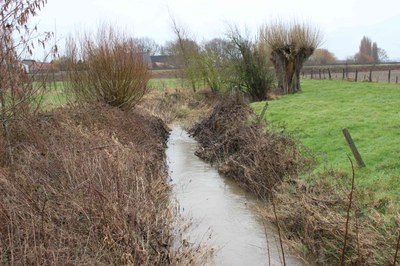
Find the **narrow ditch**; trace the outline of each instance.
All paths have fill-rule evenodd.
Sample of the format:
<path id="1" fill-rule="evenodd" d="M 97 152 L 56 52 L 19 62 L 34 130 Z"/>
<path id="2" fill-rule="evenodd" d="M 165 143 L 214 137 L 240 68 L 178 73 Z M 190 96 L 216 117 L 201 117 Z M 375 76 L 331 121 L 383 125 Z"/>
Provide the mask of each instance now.
<path id="1" fill-rule="evenodd" d="M 192 222 L 190 229 L 184 237 L 191 243 L 198 244 L 205 243 L 213 247 L 215 256 L 213 261 L 217 265 L 283 265 L 275 228 L 270 224 L 265 225 L 257 216 L 256 209 L 261 203 L 251 195 L 247 193 L 231 180 L 220 176 L 214 168 L 194 155 L 198 143 L 188 136 L 187 132 L 178 126 L 173 126 L 168 144 L 167 155 L 171 180 L 179 205 L 180 213 Z M 286 265 L 304 265 L 301 261 L 285 252 Z"/>

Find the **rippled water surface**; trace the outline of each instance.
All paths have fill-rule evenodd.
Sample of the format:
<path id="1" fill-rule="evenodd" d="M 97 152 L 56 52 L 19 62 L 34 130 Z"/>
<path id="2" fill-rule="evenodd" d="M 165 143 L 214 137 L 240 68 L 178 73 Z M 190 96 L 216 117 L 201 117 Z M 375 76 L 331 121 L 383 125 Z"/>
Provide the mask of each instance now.
<path id="1" fill-rule="evenodd" d="M 279 250 L 277 246 L 275 229 L 269 224 L 265 230 L 262 222 L 256 217 L 255 206 L 260 203 L 249 195 L 229 179 L 221 177 L 214 168 L 194 155 L 197 144 L 195 140 L 191 139 L 184 130 L 174 125 L 170 138 L 167 151 L 171 180 L 180 208 L 180 212 L 187 218 L 192 218 L 194 222 L 189 232 L 190 242 L 201 243 L 207 243 L 213 246 L 215 251 L 215 265 L 282 265 Z M 287 265 L 303 265 L 300 261 L 290 256 L 285 252 Z M 268 257 L 268 246 L 270 254 Z M 266 236 L 268 236 L 268 245 Z"/>

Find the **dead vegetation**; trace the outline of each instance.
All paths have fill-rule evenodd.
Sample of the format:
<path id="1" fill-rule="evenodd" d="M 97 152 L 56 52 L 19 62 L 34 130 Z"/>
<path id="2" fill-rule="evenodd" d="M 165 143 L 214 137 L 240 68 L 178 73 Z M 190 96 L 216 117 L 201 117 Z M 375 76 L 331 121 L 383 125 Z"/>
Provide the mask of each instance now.
<path id="1" fill-rule="evenodd" d="M 213 105 L 217 102 L 220 97 L 219 94 L 206 90 L 194 93 L 188 90 L 178 90 L 167 89 L 163 90 L 153 90 L 147 94 L 145 96 L 143 100 L 140 104 L 140 108 L 144 109 L 153 115 L 161 119 L 168 124 L 175 122 L 180 124 L 185 127 L 190 127 L 197 121 L 208 114 L 211 110 Z"/>
<path id="2" fill-rule="evenodd" d="M 98 104 L 77 108 L 66 108 L 13 123 L 11 138 L 15 159 L 13 164 L 9 163 L 4 138 L 0 140 L 1 165 L 0 172 L 0 264 L 19 265 L 186 265 L 196 262 L 198 252 L 174 238 L 176 228 L 175 211 L 170 193 L 165 162 L 165 149 L 168 132 L 161 120 L 135 111 L 130 113 L 123 112 L 118 108 Z"/>
<path id="3" fill-rule="evenodd" d="M 274 197 L 278 219 L 281 227 L 286 233 L 286 240 L 306 257 L 313 257 L 317 265 L 340 265 L 345 239 L 347 243 L 343 254 L 344 258 L 341 265 L 395 265 L 394 261 L 400 220 L 395 218 L 389 221 L 373 206 L 364 204 L 365 199 L 369 195 L 364 191 L 355 189 L 352 193 L 348 183 L 351 178 L 348 174 L 329 171 L 305 182 L 300 180 L 292 180 L 282 183 Z M 262 210 L 262 215 L 267 219 L 273 219 L 272 207 Z M 353 199 L 349 213 L 346 212 L 350 205 L 350 196 L 353 192 Z"/>
<path id="4" fill-rule="evenodd" d="M 261 197 L 269 196 L 274 187 L 282 181 L 285 176 L 296 175 L 301 168 L 302 162 L 299 152 L 293 139 L 287 136 L 280 135 L 273 133 L 265 133 L 264 126 L 255 116 L 250 107 L 246 104 L 244 100 L 237 98 L 225 99 L 218 104 L 210 115 L 191 129 L 190 132 L 199 142 L 201 146 L 196 153 L 201 158 L 216 165 L 220 173 L 236 180 L 243 186 Z"/>
<path id="5" fill-rule="evenodd" d="M 299 178 L 298 173 L 310 165 L 308 160 L 302 158 L 295 142 L 292 138 L 271 132 L 265 132 L 262 125 L 243 101 L 236 99 L 225 100 L 217 105 L 211 114 L 192 128 L 190 132 L 202 144 L 197 151 L 198 156 L 216 165 L 221 173 L 236 180 L 263 200 L 273 196 L 273 204 L 267 204 L 260 212 L 263 218 L 274 223 L 278 222 L 285 241 L 303 257 L 317 265 L 396 265 L 399 235 L 400 217 L 394 217 L 389 219 L 378 211 L 381 205 L 385 208 L 390 208 L 386 202 L 368 205 L 370 194 L 357 188 L 357 181 L 355 177 L 355 189 L 351 189 L 351 174 L 341 173 L 331 170 L 317 175 L 309 173 L 305 181 Z"/>

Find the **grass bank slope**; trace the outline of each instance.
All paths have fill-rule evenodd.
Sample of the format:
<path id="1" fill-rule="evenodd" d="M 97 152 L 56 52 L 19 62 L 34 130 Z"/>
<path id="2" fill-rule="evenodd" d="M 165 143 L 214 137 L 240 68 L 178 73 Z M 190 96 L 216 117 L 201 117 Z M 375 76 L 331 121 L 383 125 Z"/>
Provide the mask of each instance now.
<path id="1" fill-rule="evenodd" d="M 341 128 L 348 128 L 367 166 L 366 168 L 357 170 L 357 184 L 373 192 L 377 199 L 388 197 L 395 202 L 400 202 L 400 159 L 400 86 L 395 84 L 369 83 L 325 80 L 321 81 L 313 80 L 303 80 L 301 93 L 281 97 L 277 100 L 270 101 L 265 117 L 277 131 L 285 131 L 294 135 L 301 143 L 315 154 L 319 164 L 317 171 L 327 167 L 349 172 L 350 167 L 347 156 L 351 152 L 341 132 Z M 251 105 L 259 114 L 266 102 L 259 102 Z"/>

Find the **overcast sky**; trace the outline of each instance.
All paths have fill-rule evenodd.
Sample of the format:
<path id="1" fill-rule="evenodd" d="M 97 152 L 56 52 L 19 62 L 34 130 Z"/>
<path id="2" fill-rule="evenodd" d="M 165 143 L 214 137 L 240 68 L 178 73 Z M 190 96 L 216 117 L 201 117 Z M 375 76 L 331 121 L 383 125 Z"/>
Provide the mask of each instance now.
<path id="1" fill-rule="evenodd" d="M 290 20 L 294 18 L 310 22 L 320 28 L 324 36 L 324 43 L 321 47 L 328 49 L 341 59 L 354 55 L 357 51 L 361 39 L 364 35 L 370 37 L 381 48 L 385 49 L 390 59 L 395 60 L 400 60 L 400 0 L 339 0 L 331 1 L 309 0 L 167 0 L 50 0 L 35 20 L 40 31 L 55 31 L 62 46 L 65 37 L 76 32 L 92 31 L 102 22 L 106 21 L 118 26 L 137 37 L 150 37 L 160 44 L 174 38 L 171 28 L 171 15 L 176 19 L 178 23 L 185 26 L 198 41 L 206 40 L 224 35 L 228 23 L 237 25 L 242 28 L 246 27 L 254 33 L 263 24 L 273 19 Z"/>

